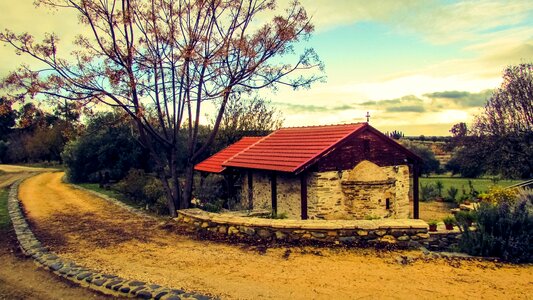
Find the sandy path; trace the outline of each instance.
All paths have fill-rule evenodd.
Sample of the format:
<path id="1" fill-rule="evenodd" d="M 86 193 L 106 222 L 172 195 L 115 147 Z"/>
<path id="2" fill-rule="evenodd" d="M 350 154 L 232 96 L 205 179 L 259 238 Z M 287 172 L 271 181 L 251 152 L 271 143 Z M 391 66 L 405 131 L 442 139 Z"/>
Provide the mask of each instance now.
<path id="1" fill-rule="evenodd" d="M 38 266 L 31 260 L 15 254 L 15 237 L 9 234 L 0 237 L 0 299 L 44 299 L 48 300 L 83 299 L 112 299 L 82 287 L 75 286 L 71 283 L 62 281 L 56 276 Z M 0 231 L 0 235 L 6 233 Z"/>
<path id="2" fill-rule="evenodd" d="M 62 173 L 45 173 L 26 180 L 21 186 L 19 195 L 39 238 L 62 256 L 75 260 L 89 267 L 112 273 L 122 277 L 139 279 L 172 287 L 216 295 L 226 299 L 256 299 L 289 298 L 293 299 L 400 298 L 480 298 L 484 299 L 503 298 L 530 298 L 533 293 L 533 266 L 515 266 L 488 262 L 448 261 L 441 259 L 426 261 L 420 260 L 405 266 L 398 264 L 394 258 L 400 255 L 419 255 L 419 252 L 377 252 L 369 250 L 357 250 L 294 248 L 287 260 L 283 257 L 286 249 L 270 249 L 264 254 L 237 246 L 194 240 L 159 228 L 156 221 L 143 219 L 94 196 L 61 183 Z"/>
<path id="3" fill-rule="evenodd" d="M 3 224 L 0 228 L 0 299 L 44 299 L 48 300 L 61 299 L 110 299 L 110 297 L 106 297 L 81 287 L 75 286 L 71 283 L 63 280 L 38 266 L 30 259 L 23 256 L 18 249 L 18 244 L 12 226 Z M 48 171 L 51 169 L 46 169 L 24 167 L 7 165 L 0 165 L 0 170 L 4 172 L 0 176 L 0 188 L 6 188 L 14 182 L 39 171 Z"/>

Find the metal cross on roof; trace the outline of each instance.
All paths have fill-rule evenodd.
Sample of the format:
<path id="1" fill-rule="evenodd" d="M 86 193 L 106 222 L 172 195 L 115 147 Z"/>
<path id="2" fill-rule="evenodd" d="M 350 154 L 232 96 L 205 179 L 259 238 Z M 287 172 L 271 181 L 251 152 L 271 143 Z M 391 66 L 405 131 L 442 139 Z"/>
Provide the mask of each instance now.
<path id="1" fill-rule="evenodd" d="M 367 123 L 369 123 L 370 115 L 369 111 L 367 111 L 366 115 Z"/>

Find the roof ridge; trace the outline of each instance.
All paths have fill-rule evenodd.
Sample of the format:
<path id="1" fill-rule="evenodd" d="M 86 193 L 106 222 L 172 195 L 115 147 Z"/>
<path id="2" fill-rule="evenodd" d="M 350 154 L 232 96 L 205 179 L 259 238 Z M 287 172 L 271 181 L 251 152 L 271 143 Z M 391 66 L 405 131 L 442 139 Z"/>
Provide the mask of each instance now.
<path id="1" fill-rule="evenodd" d="M 331 124 L 316 125 L 300 126 L 295 126 L 283 127 L 278 129 L 273 132 L 275 132 L 282 129 L 290 129 L 294 128 L 298 129 L 305 128 L 327 127 L 341 126 L 354 125 L 359 125 L 367 123 L 368 122 L 356 122 L 354 123 L 349 123 Z"/>
<path id="2" fill-rule="evenodd" d="M 328 154 L 333 150 L 335 146 L 341 143 L 357 132 L 361 131 L 364 128 L 366 128 L 370 126 L 367 122 L 359 122 L 361 123 L 353 124 L 354 125 L 364 125 L 359 127 L 358 127 L 346 134 L 328 147 L 313 157 L 310 158 L 296 167 L 297 168 L 293 171 L 299 173 L 309 166 L 312 162 L 321 157 L 323 157 Z"/>

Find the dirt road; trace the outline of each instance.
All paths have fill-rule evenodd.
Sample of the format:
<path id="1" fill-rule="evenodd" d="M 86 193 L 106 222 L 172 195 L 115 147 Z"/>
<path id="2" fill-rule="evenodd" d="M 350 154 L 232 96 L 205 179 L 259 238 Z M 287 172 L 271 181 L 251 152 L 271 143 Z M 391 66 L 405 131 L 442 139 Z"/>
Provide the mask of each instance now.
<path id="1" fill-rule="evenodd" d="M 26 180 L 21 186 L 19 195 L 38 237 L 55 252 L 91 268 L 118 275 L 124 278 L 137 279 L 172 287 L 218 296 L 224 299 L 294 299 L 399 298 L 403 299 L 422 298 L 479 298 L 486 299 L 503 298 L 526 299 L 533 294 L 533 266 L 518 266 L 486 262 L 437 259 L 426 261 L 420 259 L 411 264 L 403 265 L 395 261 L 399 255 L 420 256 L 419 252 L 378 252 L 371 250 L 353 250 L 313 248 L 269 249 L 263 254 L 243 247 L 196 240 L 161 229 L 157 221 L 142 218 L 82 191 L 74 189 L 61 182 L 62 173 L 45 173 Z"/>
<path id="2" fill-rule="evenodd" d="M 0 299 L 7 299 L 11 300 L 18 299 L 109 299 L 81 287 L 76 287 L 69 283 L 61 280 L 56 276 L 40 268 L 30 259 L 26 258 L 18 251 L 18 247 L 15 235 L 11 225 L 7 222 L 2 222 L 0 228 Z M 42 169 L 5 165 L 0 165 L 0 170 L 4 172 L 0 176 L 0 189 L 7 187 L 17 180 L 40 171 L 47 171 Z M 1 201 L 0 203 L 5 209 L 6 201 Z"/>

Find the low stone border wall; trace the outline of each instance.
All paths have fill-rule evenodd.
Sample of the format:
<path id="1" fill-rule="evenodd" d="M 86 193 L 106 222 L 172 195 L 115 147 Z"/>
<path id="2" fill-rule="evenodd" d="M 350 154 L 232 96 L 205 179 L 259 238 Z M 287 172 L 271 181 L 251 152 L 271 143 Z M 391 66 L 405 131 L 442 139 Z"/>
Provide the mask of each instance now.
<path id="1" fill-rule="evenodd" d="M 462 234 L 457 228 L 452 231 L 446 231 L 430 232 L 430 237 L 426 240 L 422 242 L 423 246 L 432 251 L 457 251 L 458 247 Z"/>
<path id="2" fill-rule="evenodd" d="M 310 243 L 343 244 L 357 246 L 389 246 L 393 245 L 402 248 L 419 247 L 423 241 L 427 241 L 430 237 L 427 223 L 421 220 L 405 219 L 371 220 L 286 220 L 243 217 L 206 212 L 198 209 L 178 210 L 177 221 L 191 231 L 212 236 L 223 237 L 245 241 L 262 242 L 297 243 L 301 244 Z"/>
<path id="3" fill-rule="evenodd" d="M 158 285 L 152 285 L 144 282 L 133 280 L 128 280 L 112 275 L 105 274 L 86 268 L 75 263 L 61 258 L 43 246 L 34 235 L 26 221 L 20 206 L 18 199 L 18 187 L 21 181 L 21 179 L 12 185 L 8 196 L 8 210 L 18 240 L 21 248 L 24 253 L 33 258 L 35 263 L 49 270 L 55 274 L 74 283 L 112 296 L 131 297 L 146 299 L 165 299 L 169 300 L 184 299 L 210 299 L 210 297 L 196 294 L 188 293 L 182 290 L 165 288 Z"/>

